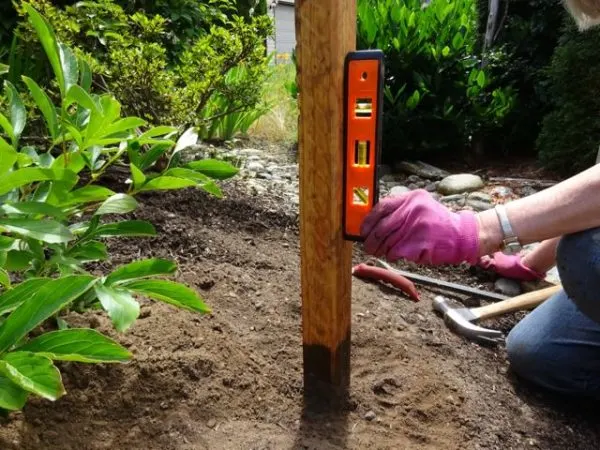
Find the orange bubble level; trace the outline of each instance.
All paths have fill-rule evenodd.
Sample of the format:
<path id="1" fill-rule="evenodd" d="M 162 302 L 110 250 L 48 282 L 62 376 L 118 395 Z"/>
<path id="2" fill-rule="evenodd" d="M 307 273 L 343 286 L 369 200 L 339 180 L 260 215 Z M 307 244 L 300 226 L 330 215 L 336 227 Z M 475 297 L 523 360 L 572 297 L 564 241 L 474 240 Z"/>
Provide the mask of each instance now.
<path id="1" fill-rule="evenodd" d="M 345 63 L 345 91 L 344 162 L 344 188 L 343 231 L 345 240 L 361 241 L 360 228 L 364 219 L 379 199 L 378 167 L 380 159 L 384 71 L 383 52 L 376 50 L 363 50 L 348 53 Z"/>

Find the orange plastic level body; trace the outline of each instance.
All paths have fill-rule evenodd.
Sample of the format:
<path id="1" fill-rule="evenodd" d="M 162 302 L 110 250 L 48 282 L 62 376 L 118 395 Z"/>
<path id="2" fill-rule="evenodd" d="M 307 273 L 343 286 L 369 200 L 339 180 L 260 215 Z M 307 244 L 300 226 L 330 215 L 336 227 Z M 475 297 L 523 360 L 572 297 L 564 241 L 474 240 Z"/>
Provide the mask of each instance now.
<path id="1" fill-rule="evenodd" d="M 360 228 L 363 220 L 377 202 L 379 197 L 378 165 L 380 160 L 381 140 L 381 125 L 384 69 L 383 64 L 383 53 L 378 50 L 362 50 L 348 53 L 345 63 L 345 103 L 344 178 L 344 199 L 343 218 L 344 236 L 346 240 L 361 241 Z"/>

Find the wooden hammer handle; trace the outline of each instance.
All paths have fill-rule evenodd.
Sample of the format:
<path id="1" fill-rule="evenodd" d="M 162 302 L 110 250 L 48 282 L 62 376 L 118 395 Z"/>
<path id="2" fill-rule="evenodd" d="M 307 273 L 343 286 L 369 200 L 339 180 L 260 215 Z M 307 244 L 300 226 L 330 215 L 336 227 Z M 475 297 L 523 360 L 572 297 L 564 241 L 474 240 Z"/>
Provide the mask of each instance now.
<path id="1" fill-rule="evenodd" d="M 533 309 L 553 295 L 562 289 L 562 285 L 558 285 L 530 292 L 488 305 L 481 307 L 471 309 L 471 311 L 475 316 L 481 320 L 516 311 L 523 310 Z"/>

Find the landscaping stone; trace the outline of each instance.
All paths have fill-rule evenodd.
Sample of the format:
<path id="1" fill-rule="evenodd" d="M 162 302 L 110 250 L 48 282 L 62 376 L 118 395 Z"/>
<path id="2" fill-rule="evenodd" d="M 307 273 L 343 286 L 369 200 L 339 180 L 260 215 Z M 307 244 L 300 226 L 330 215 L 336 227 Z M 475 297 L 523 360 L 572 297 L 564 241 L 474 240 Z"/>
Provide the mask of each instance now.
<path id="1" fill-rule="evenodd" d="M 454 203 L 458 205 L 459 206 L 465 206 L 466 202 L 466 197 L 465 195 L 457 194 L 453 194 L 455 195 L 444 196 L 439 199 L 443 203 Z"/>
<path id="2" fill-rule="evenodd" d="M 435 183 L 430 183 L 425 186 L 425 190 L 426 190 L 431 193 L 436 191 L 437 189 L 437 184 Z"/>
<path id="3" fill-rule="evenodd" d="M 446 171 L 421 161 L 417 161 L 413 162 L 404 161 L 397 164 L 396 168 L 404 172 L 422 177 L 427 179 L 434 180 L 440 180 L 450 175 L 449 172 Z"/>
<path id="4" fill-rule="evenodd" d="M 455 174 L 444 178 L 440 183 L 437 190 L 442 194 L 449 195 L 467 192 L 476 191 L 484 187 L 483 180 L 479 176 L 471 174 Z"/>
<path id="5" fill-rule="evenodd" d="M 399 195 L 410 191 L 410 189 L 408 187 L 404 186 L 393 186 L 390 191 L 390 195 L 393 196 Z"/>

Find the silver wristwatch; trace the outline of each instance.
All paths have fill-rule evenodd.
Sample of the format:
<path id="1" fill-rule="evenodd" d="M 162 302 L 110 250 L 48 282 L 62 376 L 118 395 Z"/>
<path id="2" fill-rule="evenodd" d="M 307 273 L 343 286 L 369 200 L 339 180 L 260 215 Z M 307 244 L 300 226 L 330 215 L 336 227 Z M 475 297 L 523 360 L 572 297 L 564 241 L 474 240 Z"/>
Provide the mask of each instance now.
<path id="1" fill-rule="evenodd" d="M 501 227 L 503 232 L 504 238 L 502 242 L 502 252 L 506 254 L 512 255 L 516 254 L 521 251 L 522 247 L 518 239 L 513 231 L 505 209 L 504 205 L 498 204 L 494 208 L 498 217 Z"/>

